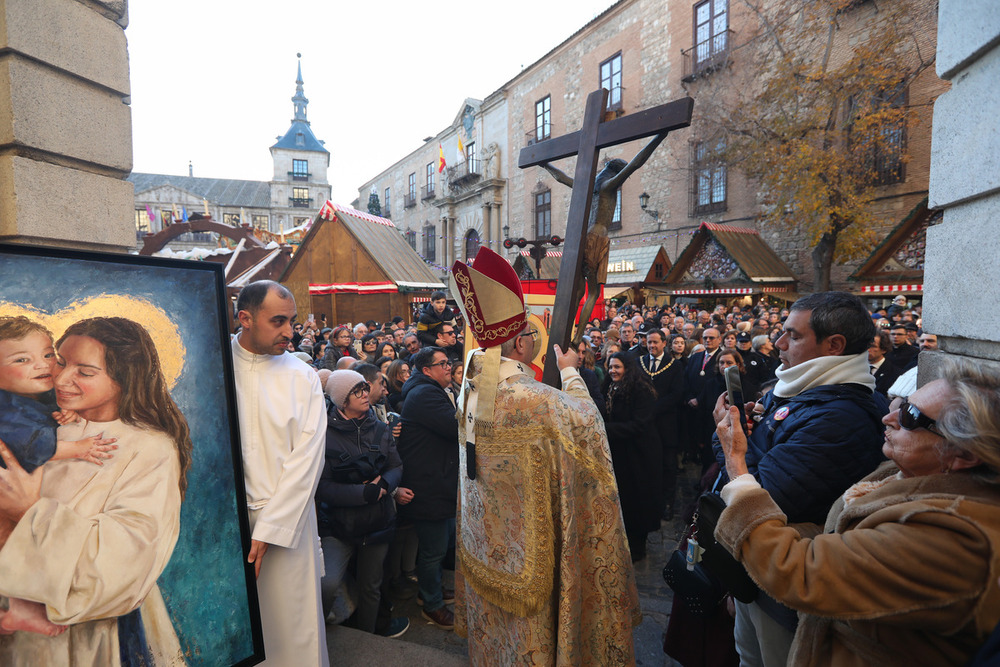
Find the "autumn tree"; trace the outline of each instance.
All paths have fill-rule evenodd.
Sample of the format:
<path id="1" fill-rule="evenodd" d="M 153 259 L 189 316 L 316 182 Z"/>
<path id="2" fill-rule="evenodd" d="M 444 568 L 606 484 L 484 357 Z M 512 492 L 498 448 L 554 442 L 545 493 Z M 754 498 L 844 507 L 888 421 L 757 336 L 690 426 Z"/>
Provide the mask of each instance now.
<path id="1" fill-rule="evenodd" d="M 906 88 L 920 73 L 933 65 L 935 54 L 915 27 L 923 25 L 937 3 L 919 0 L 732 0 L 733 9 L 744 9 L 751 28 L 738 38 L 739 58 L 746 58 L 744 85 L 735 85 L 725 100 L 703 106 L 702 111 L 718 136 L 719 158 L 757 183 L 762 224 L 797 228 L 808 236 L 813 263 L 815 291 L 829 290 L 833 263 L 854 260 L 867 253 L 876 239 L 872 202 L 879 194 L 879 186 L 892 179 L 907 161 L 905 132 L 914 122 L 913 109 L 906 105 Z M 843 33 L 843 23 L 859 20 L 855 12 L 865 12 L 864 30 L 855 29 L 851 38 Z"/>

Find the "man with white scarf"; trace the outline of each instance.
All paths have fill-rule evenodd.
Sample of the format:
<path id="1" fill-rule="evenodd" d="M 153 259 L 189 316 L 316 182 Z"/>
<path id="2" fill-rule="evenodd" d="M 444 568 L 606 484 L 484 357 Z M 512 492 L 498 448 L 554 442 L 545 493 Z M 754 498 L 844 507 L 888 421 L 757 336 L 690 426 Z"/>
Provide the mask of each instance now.
<path id="1" fill-rule="evenodd" d="M 829 507 L 848 487 L 872 471 L 883 459 L 881 449 L 883 428 L 881 417 L 888 413 L 887 399 L 874 391 L 875 380 L 870 373 L 867 350 L 877 330 L 863 304 L 856 296 L 842 292 L 823 292 L 804 297 L 794 303 L 784 325 L 784 332 L 776 342 L 782 364 L 776 372 L 778 382 L 772 391 L 753 412 L 763 415 L 753 428 L 748 444 L 747 463 L 751 472 L 787 515 L 789 523 L 824 523 Z M 779 604 L 761 591 L 756 601 L 748 604 L 737 602 L 735 638 L 742 665 L 785 666 L 797 621 L 796 612 Z M 715 414 L 725 410 L 721 396 Z M 716 444 L 717 459 L 725 460 Z"/>

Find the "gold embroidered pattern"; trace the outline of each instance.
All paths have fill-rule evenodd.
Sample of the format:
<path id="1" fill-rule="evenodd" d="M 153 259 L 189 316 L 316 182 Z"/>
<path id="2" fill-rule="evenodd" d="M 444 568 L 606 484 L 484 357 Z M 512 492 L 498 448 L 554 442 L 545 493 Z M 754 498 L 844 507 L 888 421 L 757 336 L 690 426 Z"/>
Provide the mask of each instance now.
<path id="1" fill-rule="evenodd" d="M 540 447 L 552 440 L 549 429 L 541 427 L 495 429 L 481 424 L 476 427 L 477 459 L 482 459 L 481 474 L 484 480 L 495 474 L 498 479 L 511 476 L 522 481 L 522 503 L 516 516 L 520 524 L 508 533 L 517 539 L 510 543 L 492 545 L 490 553 L 475 552 L 484 545 L 469 545 L 466 540 L 475 538 L 476 531 L 467 525 L 475 511 L 469 501 L 463 504 L 463 530 L 470 530 L 470 534 L 459 534 L 458 555 L 466 581 L 482 596 L 500 608 L 520 616 L 529 616 L 539 612 L 552 594 L 555 565 L 555 552 L 552 540 L 555 530 L 552 509 L 550 478 Z M 476 484 L 486 494 L 478 499 L 485 504 L 494 500 L 485 481 Z M 464 426 L 460 435 L 460 442 L 464 442 Z"/>

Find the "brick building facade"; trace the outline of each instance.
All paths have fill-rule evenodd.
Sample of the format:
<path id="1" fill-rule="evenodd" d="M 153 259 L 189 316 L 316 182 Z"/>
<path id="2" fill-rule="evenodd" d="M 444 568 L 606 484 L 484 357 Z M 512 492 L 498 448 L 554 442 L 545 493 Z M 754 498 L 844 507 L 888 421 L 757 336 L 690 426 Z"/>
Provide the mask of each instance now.
<path id="1" fill-rule="evenodd" d="M 530 239 L 564 234 L 571 192 L 540 167 L 517 169 L 517 154 L 526 145 L 580 129 L 586 95 L 602 86 L 610 90 L 606 119 L 632 113 L 687 96 L 695 99 L 693 126 L 670 134 L 649 161 L 623 185 L 611 235 L 612 249 L 662 244 L 673 262 L 678 257 L 701 222 L 755 226 L 762 206 L 758 187 L 732 168 L 702 161 L 719 137 L 707 121 L 711 105 L 725 104 L 760 83 L 753 58 L 754 41 L 760 38 L 758 20 L 745 3 L 728 0 L 620 0 L 480 102 L 467 100 L 463 113 L 424 146 L 359 187 L 359 200 L 364 203 L 373 187 L 382 199 L 389 188 L 394 222 L 427 260 L 442 268 L 467 255 L 469 231 L 475 228 L 481 241 L 513 258 L 517 249 L 506 251 L 499 245 L 505 235 Z M 905 99 L 918 120 L 906 128 L 904 141 L 910 155 L 897 181 L 881 187 L 873 204 L 884 236 L 927 194 L 932 103 L 947 87 L 929 67 L 908 86 Z M 425 185 L 427 164 L 436 164 L 440 144 L 450 167 L 455 163 L 458 136 L 468 145 L 471 136 L 476 147 L 495 142 L 502 159 L 488 188 L 455 186 L 447 179 L 448 173 L 437 175 L 436 198 L 402 208 L 412 174 L 418 187 Z M 839 13 L 831 39 L 830 61 L 833 65 L 880 25 L 879 3 L 861 0 Z M 811 238 L 802 229 L 759 228 L 763 237 L 800 278 L 800 291 L 809 291 L 812 284 Z M 936 2 L 915 0 L 916 11 L 907 16 L 913 46 L 926 56 L 936 49 Z M 601 154 L 602 162 L 617 157 L 629 161 L 645 144 L 639 141 L 612 147 Z M 859 261 L 834 267 L 834 287 L 853 287 L 845 281 Z M 575 158 L 568 158 L 553 165 L 572 175 Z M 810 43 L 796 46 L 811 51 L 824 46 Z M 760 0 L 772 9 L 783 0 Z M 481 152 L 468 159 L 474 169 Z M 803 20 L 791 13 L 787 20 Z"/>

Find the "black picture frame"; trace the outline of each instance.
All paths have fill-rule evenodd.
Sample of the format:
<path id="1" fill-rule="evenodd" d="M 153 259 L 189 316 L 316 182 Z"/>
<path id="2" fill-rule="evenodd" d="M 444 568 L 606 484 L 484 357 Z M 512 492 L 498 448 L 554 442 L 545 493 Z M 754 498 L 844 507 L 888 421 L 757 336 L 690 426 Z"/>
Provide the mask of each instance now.
<path id="1" fill-rule="evenodd" d="M 0 243 L 0 316 L 22 315 L 47 327 L 55 344 L 69 324 L 92 317 L 121 318 L 139 323 L 151 335 L 171 397 L 189 425 L 192 444 L 186 491 L 176 510 L 179 518 L 175 544 L 153 586 L 162 602 L 177 640 L 167 664 L 251 666 L 265 659 L 254 568 L 246 562 L 250 542 L 229 333 L 232 316 L 222 265 L 214 263 Z M 80 622 L 65 622 L 69 629 L 55 638 L 25 631 L 0 636 L 0 664 L 6 652 L 24 658 L 25 647 L 41 647 L 36 655 L 59 656 L 58 642 L 67 642 L 72 633 L 95 632 L 115 621 L 121 634 L 125 619 L 137 617 L 119 603 L 115 614 L 87 608 L 91 598 L 77 592 Z M 132 445 L 121 438 L 118 449 L 103 466 L 81 459 L 52 461 L 42 465 L 42 497 L 36 504 L 77 512 L 72 502 L 46 496 L 47 489 L 55 496 L 69 492 L 45 479 L 66 480 L 54 471 L 95 472 L 84 488 L 101 494 L 108 485 L 109 500 L 126 485 L 124 475 L 99 482 L 106 471 L 123 466 Z M 112 588 L 143 590 L 128 561 L 103 571 L 90 563 L 100 561 L 100 555 L 84 554 L 65 561 L 78 569 L 85 561 L 89 577 L 96 571 L 101 591 Z M 6 548 L 24 544 L 13 537 L 0 548 L 0 596 L 19 599 L 15 572 L 4 568 L 5 555 L 11 560 L 18 550 L 5 554 Z M 41 568 L 37 562 L 25 565 L 41 583 L 33 591 L 65 574 L 62 570 Z M 41 601 L 50 616 L 71 606 L 54 596 Z M 103 545 L 114 544 L 113 532 L 99 532 L 100 539 L 87 544 L 99 554 Z M 169 537 L 157 534 L 148 541 L 161 557 Z M 111 521 L 111 509 L 94 517 L 80 509 L 80 520 Z M 68 363 L 51 374 L 53 386 L 67 383 L 59 377 L 73 366 Z M 153 594 L 143 594 L 140 618 L 144 619 Z M 148 479 L 148 473 L 133 470 L 137 479 Z M 86 428 L 82 419 L 68 427 Z M 0 441 L 5 436 L 0 413 Z M 144 659 L 140 645 L 134 658 Z M 162 511 L 173 518 L 174 507 Z M 140 631 L 149 634 L 152 624 Z"/>

